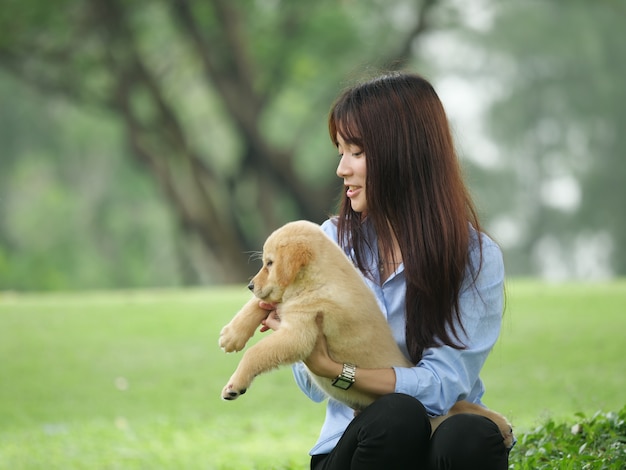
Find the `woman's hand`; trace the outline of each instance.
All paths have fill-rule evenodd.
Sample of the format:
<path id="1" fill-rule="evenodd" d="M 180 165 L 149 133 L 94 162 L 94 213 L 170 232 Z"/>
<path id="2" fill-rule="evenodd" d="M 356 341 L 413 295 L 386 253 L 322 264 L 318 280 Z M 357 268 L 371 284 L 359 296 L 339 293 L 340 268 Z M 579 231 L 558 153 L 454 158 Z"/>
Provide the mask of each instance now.
<path id="1" fill-rule="evenodd" d="M 340 374 L 342 369 L 342 365 L 334 361 L 330 355 L 326 338 L 323 332 L 323 316 L 319 313 L 316 319 L 319 333 L 316 344 L 312 352 L 304 362 L 308 369 L 313 373 L 321 377 L 334 378 Z"/>
<path id="2" fill-rule="evenodd" d="M 268 310 L 268 315 L 265 319 L 261 321 L 261 327 L 260 332 L 265 332 L 269 330 L 278 330 L 280 326 L 280 318 L 277 312 L 277 304 L 261 301 L 259 303 L 259 307 L 265 310 Z"/>

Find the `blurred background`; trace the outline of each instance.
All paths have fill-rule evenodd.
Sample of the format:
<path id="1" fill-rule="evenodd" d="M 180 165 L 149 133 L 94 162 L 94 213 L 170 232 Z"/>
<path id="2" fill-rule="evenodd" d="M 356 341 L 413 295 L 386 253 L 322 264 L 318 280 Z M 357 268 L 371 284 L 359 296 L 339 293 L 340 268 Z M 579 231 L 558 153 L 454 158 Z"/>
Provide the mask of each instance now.
<path id="1" fill-rule="evenodd" d="M 59 0 L 2 0 L 0 11 L 0 290 L 67 290 L 180 286 L 245 282 L 259 266 L 249 259 L 273 229 L 289 220 L 304 218 L 320 223 L 334 210 L 342 182 L 335 176 L 336 152 L 327 135 L 326 116 L 332 101 L 345 86 L 383 70 L 402 69 L 420 73 L 432 81 L 447 109 L 466 174 L 486 228 L 503 247 L 508 276 L 531 276 L 554 280 L 602 280 L 626 274 L 626 159 L 626 43 L 622 32 L 626 23 L 626 3 L 619 0 L 550 0 L 521 2 L 488 0 Z"/>

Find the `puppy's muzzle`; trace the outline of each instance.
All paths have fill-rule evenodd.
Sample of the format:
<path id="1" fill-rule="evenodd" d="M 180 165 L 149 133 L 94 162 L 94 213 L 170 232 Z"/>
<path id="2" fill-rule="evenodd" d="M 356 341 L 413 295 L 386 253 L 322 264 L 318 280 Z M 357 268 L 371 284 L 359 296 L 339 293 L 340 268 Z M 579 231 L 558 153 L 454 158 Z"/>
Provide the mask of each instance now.
<path id="1" fill-rule="evenodd" d="M 252 281 L 247 285 L 249 286 L 247 286 L 249 290 L 254 291 L 254 284 Z"/>

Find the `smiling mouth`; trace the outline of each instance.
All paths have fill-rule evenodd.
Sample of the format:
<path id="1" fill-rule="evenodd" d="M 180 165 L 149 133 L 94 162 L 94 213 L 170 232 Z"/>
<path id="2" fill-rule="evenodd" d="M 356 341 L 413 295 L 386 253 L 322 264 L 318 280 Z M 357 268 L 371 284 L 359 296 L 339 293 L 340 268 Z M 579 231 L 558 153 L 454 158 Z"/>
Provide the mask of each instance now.
<path id="1" fill-rule="evenodd" d="M 347 187 L 346 195 L 349 197 L 352 197 L 355 193 L 361 189 L 361 187 L 359 186 L 350 186 L 352 185 L 348 186 Z"/>

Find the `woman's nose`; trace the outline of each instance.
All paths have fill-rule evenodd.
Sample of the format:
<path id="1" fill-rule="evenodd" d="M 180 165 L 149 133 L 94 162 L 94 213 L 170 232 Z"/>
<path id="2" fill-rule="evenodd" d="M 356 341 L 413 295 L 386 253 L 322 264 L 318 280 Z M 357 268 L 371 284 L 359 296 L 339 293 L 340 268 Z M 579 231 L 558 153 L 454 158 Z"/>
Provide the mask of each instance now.
<path id="1" fill-rule="evenodd" d="M 345 177 L 345 176 L 349 175 L 350 170 L 349 166 L 346 162 L 344 157 L 342 156 L 337 167 L 336 172 L 337 176 L 341 178 Z"/>

